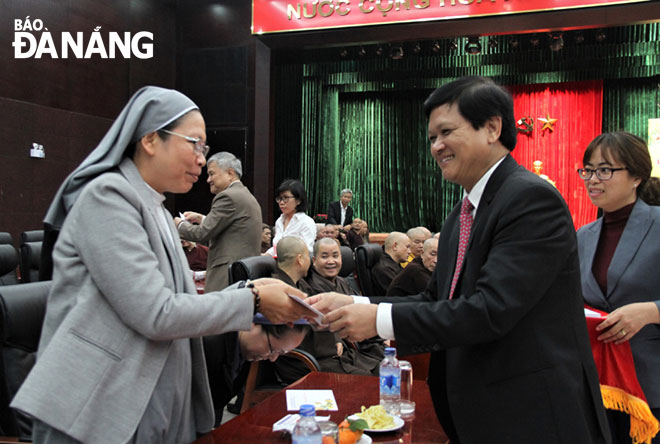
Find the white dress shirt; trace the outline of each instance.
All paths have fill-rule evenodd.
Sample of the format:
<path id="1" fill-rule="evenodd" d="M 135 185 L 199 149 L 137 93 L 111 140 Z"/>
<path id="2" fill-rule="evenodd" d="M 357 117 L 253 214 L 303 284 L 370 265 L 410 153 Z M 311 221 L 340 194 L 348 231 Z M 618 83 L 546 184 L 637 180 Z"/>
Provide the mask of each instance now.
<path id="1" fill-rule="evenodd" d="M 273 246 L 265 253 L 275 256 L 276 252 L 276 245 L 282 237 L 289 236 L 293 236 L 301 238 L 306 244 L 311 255 L 316 237 L 316 224 L 313 219 L 302 212 L 298 212 L 293 215 L 286 228 L 284 228 L 284 215 L 281 215 L 277 220 L 275 224 L 275 234 L 273 238 Z"/>
<path id="2" fill-rule="evenodd" d="M 378 306 L 376 325 L 378 335 L 383 339 L 395 339 L 391 313 L 392 307 L 392 303 L 380 303 Z M 479 180 L 474 186 L 469 194 L 464 189 L 464 197 L 467 197 L 474 207 L 472 214 L 473 218 L 476 217 L 477 210 L 486 185 L 495 170 L 500 164 L 504 160 L 505 156 L 494 164 Z M 369 303 L 368 297 L 354 296 L 353 297 L 355 303 Z"/>

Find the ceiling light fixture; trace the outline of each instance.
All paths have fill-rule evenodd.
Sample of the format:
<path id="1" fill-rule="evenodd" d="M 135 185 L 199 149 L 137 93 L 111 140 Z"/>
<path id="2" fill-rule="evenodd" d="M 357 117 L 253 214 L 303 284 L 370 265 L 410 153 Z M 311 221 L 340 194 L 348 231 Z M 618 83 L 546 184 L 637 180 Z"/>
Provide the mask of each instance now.
<path id="1" fill-rule="evenodd" d="M 556 52 L 557 52 L 563 49 L 564 45 L 563 34 L 562 32 L 553 32 L 551 33 L 550 34 L 550 42 L 549 46 L 551 51 Z"/>
<path id="2" fill-rule="evenodd" d="M 466 53 L 472 55 L 476 55 L 480 54 L 482 49 L 481 44 L 479 41 L 479 37 L 477 36 L 470 36 L 464 48 Z"/>

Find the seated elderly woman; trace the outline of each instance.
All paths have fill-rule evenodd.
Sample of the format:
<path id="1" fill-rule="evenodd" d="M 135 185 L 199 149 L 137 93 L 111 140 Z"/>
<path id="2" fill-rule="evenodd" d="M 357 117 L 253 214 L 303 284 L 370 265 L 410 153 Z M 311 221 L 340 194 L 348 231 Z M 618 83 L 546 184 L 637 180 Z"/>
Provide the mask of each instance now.
<path id="1" fill-rule="evenodd" d="M 196 104 L 178 91 L 146 86 L 133 96 L 100 143 L 61 186 L 44 220 L 49 228 L 61 230 L 53 251 L 53 283 L 47 306 L 36 363 L 10 405 L 34 418 L 33 442 L 78 443 L 173 443 L 190 442 L 213 427 L 214 413 L 200 336 L 251 329 L 254 314 L 259 311 L 275 322 L 292 322 L 301 316 L 305 309 L 290 299 L 286 293 L 304 295 L 296 289 L 272 280 L 258 281 L 248 287 L 244 282 L 221 291 L 197 295 L 172 218 L 163 205 L 164 193 L 187 193 L 198 179 L 208 153 L 204 120 Z"/>

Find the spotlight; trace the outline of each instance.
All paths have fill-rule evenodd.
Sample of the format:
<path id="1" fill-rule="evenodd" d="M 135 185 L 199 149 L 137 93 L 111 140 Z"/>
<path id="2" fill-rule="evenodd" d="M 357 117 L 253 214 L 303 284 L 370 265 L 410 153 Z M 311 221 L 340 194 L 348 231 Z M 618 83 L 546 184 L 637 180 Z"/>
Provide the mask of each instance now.
<path id="1" fill-rule="evenodd" d="M 512 36 L 509 41 L 510 46 L 514 49 L 519 47 L 520 43 L 520 41 L 518 37 L 516 36 Z"/>
<path id="2" fill-rule="evenodd" d="M 540 39 L 538 35 L 537 34 L 533 34 L 530 38 L 530 43 L 532 47 L 538 47 L 538 46 L 540 43 Z"/>
<path id="3" fill-rule="evenodd" d="M 488 40 L 488 44 L 489 48 L 494 49 L 498 47 L 498 42 L 496 37 L 494 36 L 490 36 Z"/>
<path id="4" fill-rule="evenodd" d="M 596 34 L 595 37 L 596 41 L 600 43 L 604 42 L 607 38 L 607 36 L 604 30 L 600 29 L 599 29 Z"/>
<path id="5" fill-rule="evenodd" d="M 432 52 L 437 53 L 439 52 L 441 48 L 440 47 L 440 43 L 439 45 L 438 41 L 434 41 L 431 46 L 431 48 Z"/>
<path id="6" fill-rule="evenodd" d="M 582 44 L 585 40 L 584 34 L 582 32 L 578 32 L 575 36 L 575 43 L 579 45 L 580 44 Z"/>
<path id="7" fill-rule="evenodd" d="M 382 56 L 382 55 L 384 51 L 383 47 L 380 45 L 378 45 L 375 51 L 375 54 L 378 56 Z"/>
<path id="8" fill-rule="evenodd" d="M 367 54 L 365 53 L 367 53 L 365 48 L 361 46 L 358 50 L 357 52 L 358 56 L 363 57 Z"/>
<path id="9" fill-rule="evenodd" d="M 419 54 L 421 51 L 421 46 L 419 42 L 416 42 L 413 46 L 412 50 L 414 54 Z"/>
<path id="10" fill-rule="evenodd" d="M 563 33 L 559 32 L 554 32 L 550 34 L 550 42 L 549 46 L 551 51 L 556 52 L 562 50 L 564 46 Z"/>
<path id="11" fill-rule="evenodd" d="M 479 37 L 477 36 L 470 36 L 469 38 L 468 36 L 468 41 L 465 46 L 465 51 L 467 54 L 474 55 L 480 54 L 482 49 L 481 44 L 479 41 Z"/>
<path id="12" fill-rule="evenodd" d="M 457 39 L 453 39 L 449 41 L 448 48 L 452 51 L 456 51 L 458 48 L 459 47 Z M 439 50 L 439 47 L 438 48 Z"/>
<path id="13" fill-rule="evenodd" d="M 344 58 L 348 56 L 348 50 L 346 48 L 342 48 L 339 53 L 340 57 Z"/>
<path id="14" fill-rule="evenodd" d="M 398 45 L 397 46 L 393 46 L 390 51 L 390 57 L 394 60 L 399 60 L 403 58 L 404 56 L 404 52 L 402 46 Z"/>

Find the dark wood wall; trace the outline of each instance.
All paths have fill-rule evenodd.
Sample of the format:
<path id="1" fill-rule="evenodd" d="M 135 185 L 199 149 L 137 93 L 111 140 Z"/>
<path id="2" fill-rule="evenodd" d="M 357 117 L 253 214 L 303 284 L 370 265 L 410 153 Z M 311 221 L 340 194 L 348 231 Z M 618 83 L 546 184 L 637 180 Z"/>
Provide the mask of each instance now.
<path id="1" fill-rule="evenodd" d="M 0 122 L 0 231 L 8 231 L 14 236 L 14 244 L 22 231 L 42 228 L 42 220 L 51 200 L 62 181 L 96 145 L 130 96 L 139 88 L 149 84 L 174 88 L 176 75 L 176 2 L 172 0 L 1 0 L 0 5 L 0 107 L 3 116 Z M 53 59 L 48 56 L 38 59 L 15 59 L 12 44 L 14 37 L 14 19 L 24 20 L 27 15 L 31 20 L 41 19 L 58 44 L 60 32 L 83 32 L 87 40 L 94 27 L 101 26 L 101 34 L 146 31 L 153 32 L 154 57 L 144 60 L 133 57 L 129 59 Z M 33 142 L 43 145 L 46 153 L 45 159 L 30 159 L 29 150 Z"/>

